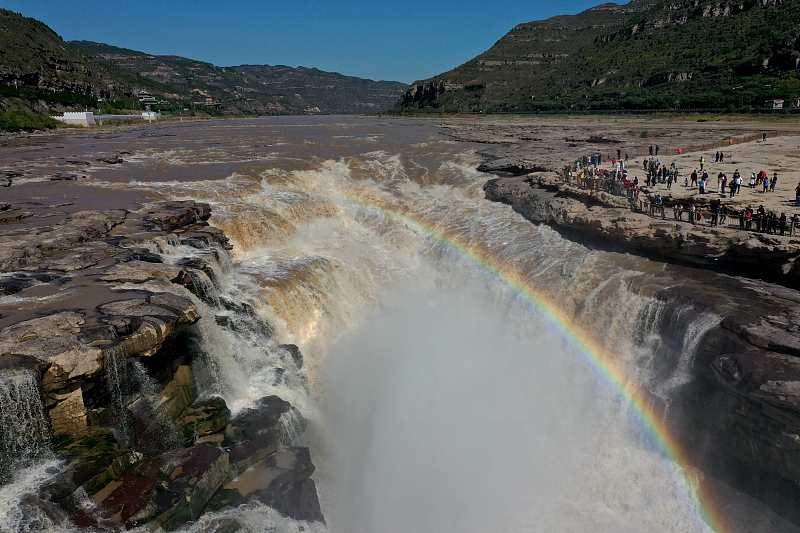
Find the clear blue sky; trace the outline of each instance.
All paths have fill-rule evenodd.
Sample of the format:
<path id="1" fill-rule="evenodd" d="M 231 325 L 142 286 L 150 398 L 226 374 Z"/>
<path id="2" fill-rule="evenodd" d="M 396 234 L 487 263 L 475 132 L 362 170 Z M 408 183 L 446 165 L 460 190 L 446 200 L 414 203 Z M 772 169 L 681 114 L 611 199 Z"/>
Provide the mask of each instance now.
<path id="1" fill-rule="evenodd" d="M 602 2 L 598 0 L 435 0 L 424 2 L 405 0 L 261 0 L 0 0 L 1 6 L 44 21 L 67 40 L 92 40 L 158 54 L 174 54 L 207 61 L 222 66 L 241 64 L 278 64 L 311 66 L 369 78 L 411 81 L 428 77 L 458 65 L 489 47 L 517 23 L 580 11 Z"/>

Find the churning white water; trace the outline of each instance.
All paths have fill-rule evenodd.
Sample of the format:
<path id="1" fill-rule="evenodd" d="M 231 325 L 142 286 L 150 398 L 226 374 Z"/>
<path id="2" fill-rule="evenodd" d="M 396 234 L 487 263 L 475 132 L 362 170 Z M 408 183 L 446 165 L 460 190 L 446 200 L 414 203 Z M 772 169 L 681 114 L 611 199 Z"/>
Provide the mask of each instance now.
<path id="1" fill-rule="evenodd" d="M 453 269 L 446 274 L 437 272 L 385 294 L 378 309 L 359 327 L 335 344 L 327 355 L 321 408 L 321 441 L 316 458 L 322 463 L 321 485 L 324 507 L 332 531 L 353 533 L 434 532 L 580 532 L 701 531 L 705 528 L 672 466 L 642 439 L 626 408 L 576 351 L 522 301 L 498 287 Z"/>
<path id="2" fill-rule="evenodd" d="M 323 509 L 334 533 L 552 532 L 702 531 L 706 529 L 675 465 L 654 448 L 624 401 L 591 368 L 586 359 L 515 291 L 409 221 L 420 220 L 463 241 L 481 246 L 501 262 L 511 264 L 597 332 L 634 373 L 647 343 L 635 343 L 635 334 L 657 303 L 626 291 L 627 280 L 640 274 L 608 257 L 564 240 L 551 230 L 529 224 L 503 206 L 482 202 L 476 186 L 420 185 L 406 178 L 399 157 L 373 152 L 362 159 L 321 162 L 316 170 L 281 173 L 275 183 L 264 177 L 260 189 L 237 200 L 218 200 L 219 224 L 239 236 L 233 270 L 223 277 L 228 295 L 249 300 L 275 326 L 279 338 L 303 347 L 312 405 L 306 403 L 304 382 L 276 389 L 257 364 L 270 349 L 218 328 L 212 319 L 199 323 L 206 349 L 220 374 L 215 382 L 237 384 L 226 396 L 235 406 L 269 392 L 287 396 L 312 420 L 308 438 L 317 465 Z M 447 161 L 439 173 L 472 177 L 469 162 Z M 191 196 L 191 184 L 167 184 L 182 197 Z"/>
<path id="3" fill-rule="evenodd" d="M 305 439 L 312 448 L 324 513 L 332 533 L 624 532 L 691 532 L 707 530 L 674 464 L 655 449 L 627 405 L 566 338 L 511 287 L 413 223 L 413 219 L 484 250 L 556 300 L 618 355 L 619 363 L 647 382 L 651 354 L 660 341 L 648 328 L 659 319 L 660 303 L 627 290 L 643 261 L 590 250 L 561 238 L 555 231 L 530 224 L 504 206 L 483 202 L 480 187 L 487 177 L 475 172 L 475 153 L 436 154 L 442 146 L 416 145 L 425 164 L 408 155 L 373 150 L 341 160 L 320 160 L 312 170 L 259 169 L 248 175 L 237 173 L 225 180 L 133 182 L 124 186 L 149 189 L 171 198 L 195 198 L 212 203 L 213 219 L 235 242 L 233 258 L 219 258 L 213 281 L 200 278 L 206 298 L 192 297 L 204 316 L 196 328 L 207 359 L 200 380 L 206 394 L 222 394 L 234 412 L 263 396 L 275 393 L 294 404 L 311 423 L 305 438 L 298 435 L 292 419 L 284 420 L 286 442 Z M 234 521 L 247 532 L 325 531 L 323 525 L 292 522 L 264 506 L 253 505 L 203 517 L 184 531 L 207 533 L 225 530 Z M 224 302 L 244 302 L 273 328 L 271 339 L 245 314 L 225 308 Z M 297 370 L 279 343 L 294 342 L 303 349 L 304 367 Z M 218 160 L 220 153 L 181 153 L 172 165 Z M 691 353 L 683 353 L 675 375 L 658 378 L 678 386 L 691 362 Z M 192 252 L 167 241 L 156 250 L 170 260 Z M 691 352 L 715 318 L 698 323 L 686 350 Z M 142 161 L 169 155 L 154 149 L 134 156 Z M 0 517 L 16 509 L 0 492 Z M 27 480 L 8 486 L 20 493 Z"/>

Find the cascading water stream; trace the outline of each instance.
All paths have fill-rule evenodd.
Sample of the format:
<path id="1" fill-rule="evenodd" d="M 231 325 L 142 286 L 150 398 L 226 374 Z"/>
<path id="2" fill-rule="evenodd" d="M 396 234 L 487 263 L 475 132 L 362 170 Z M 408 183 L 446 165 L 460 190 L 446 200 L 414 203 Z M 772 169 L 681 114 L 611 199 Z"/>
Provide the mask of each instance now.
<path id="1" fill-rule="evenodd" d="M 38 377 L 33 370 L 0 370 L 0 482 L 4 482 L 17 470 L 28 467 L 32 462 L 45 456 L 49 451 L 49 424 L 44 413 Z"/>
<path id="2" fill-rule="evenodd" d="M 566 240 L 549 228 L 531 225 L 506 207 L 483 201 L 476 154 L 438 142 L 403 147 L 403 153 L 370 149 L 349 158 L 298 164 L 295 171 L 257 166 L 221 181 L 139 181 L 127 184 L 174 198 L 192 198 L 212 202 L 214 224 L 225 230 L 236 246 L 231 258 L 166 239 L 152 247 L 167 262 L 201 258 L 212 269 L 183 285 L 202 316 L 191 332 L 199 354 L 193 363 L 197 385 L 203 396 L 222 395 L 234 413 L 273 393 L 296 406 L 280 419 L 282 443 L 311 445 L 325 514 L 333 533 L 570 532 L 707 531 L 673 465 L 653 444 L 626 403 L 590 366 L 583 355 L 507 282 L 436 235 L 472 246 L 541 290 L 613 352 L 631 377 L 667 397 L 686 379 L 698 341 L 718 323 L 713 315 L 689 314 L 674 328 L 664 302 L 631 289 L 639 278 L 657 275 L 662 267 L 638 258 L 592 250 Z M 224 530 L 234 520 L 247 532 L 325 531 L 323 525 L 292 522 L 263 505 L 250 505 L 204 516 L 183 531 L 202 533 Z M 143 367 L 131 361 L 109 378 L 110 390 L 125 405 L 124 380 L 148 397 L 153 387 Z M 279 343 L 297 343 L 303 352 L 302 368 Z M 193 157 L 205 165 L 226 151 L 217 148 Z M 192 150 L 184 151 L 170 165 L 192 164 Z M 298 413 L 310 422 L 305 436 Z M 0 488 L 0 520 L 5 508 Z"/>

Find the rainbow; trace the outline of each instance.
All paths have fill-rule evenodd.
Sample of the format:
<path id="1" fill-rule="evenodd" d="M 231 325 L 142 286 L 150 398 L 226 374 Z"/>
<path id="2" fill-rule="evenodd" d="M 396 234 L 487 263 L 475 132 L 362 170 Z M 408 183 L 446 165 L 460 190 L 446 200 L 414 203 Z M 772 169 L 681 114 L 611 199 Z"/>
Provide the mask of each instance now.
<path id="1" fill-rule="evenodd" d="M 349 191 L 343 194 L 350 201 L 365 209 L 378 211 L 405 224 L 417 233 L 443 244 L 501 281 L 522 297 L 549 322 L 556 327 L 587 360 L 590 365 L 610 384 L 633 409 L 633 413 L 658 447 L 672 462 L 676 475 L 686 487 L 687 492 L 701 519 L 715 531 L 723 533 L 731 531 L 726 517 L 716 504 L 713 494 L 702 482 L 691 475 L 689 456 L 685 448 L 673 434 L 647 397 L 635 383 L 628 379 L 615 357 L 569 316 L 547 295 L 536 287 L 520 272 L 513 266 L 495 257 L 490 250 L 452 234 L 414 214 L 381 200 Z"/>

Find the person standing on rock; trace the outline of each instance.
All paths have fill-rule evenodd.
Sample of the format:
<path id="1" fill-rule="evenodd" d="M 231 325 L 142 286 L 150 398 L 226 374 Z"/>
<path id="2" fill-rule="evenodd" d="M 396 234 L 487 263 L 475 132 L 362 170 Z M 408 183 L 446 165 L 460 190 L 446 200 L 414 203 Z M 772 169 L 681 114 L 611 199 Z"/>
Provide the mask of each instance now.
<path id="1" fill-rule="evenodd" d="M 689 208 L 689 221 L 693 224 L 697 223 L 696 222 L 696 207 L 694 203 L 690 201 Z"/>
<path id="2" fill-rule="evenodd" d="M 770 192 L 774 192 L 776 186 L 778 181 L 778 176 L 777 172 L 775 172 L 771 181 L 770 182 Z"/>
<path id="3" fill-rule="evenodd" d="M 755 172 L 752 172 L 749 184 L 749 186 L 751 189 L 755 188 L 756 184 L 756 176 Z"/>
<path id="4" fill-rule="evenodd" d="M 757 210 L 757 228 L 760 233 L 766 230 L 766 211 L 763 205 L 761 204 Z"/>
<path id="5" fill-rule="evenodd" d="M 787 215 L 783 211 L 780 216 L 779 220 L 780 236 L 784 236 L 787 229 L 788 224 L 788 220 Z"/>
<path id="6" fill-rule="evenodd" d="M 740 230 L 745 230 L 746 210 L 744 209 L 740 209 L 738 213 L 738 218 Z"/>
<path id="7" fill-rule="evenodd" d="M 720 204 L 718 200 L 713 200 L 711 206 L 711 226 L 717 226 L 719 222 L 719 216 Z"/>
<path id="8" fill-rule="evenodd" d="M 701 171 L 704 170 L 705 163 L 705 159 L 704 156 L 701 156 L 699 162 Z"/>
<path id="9" fill-rule="evenodd" d="M 654 148 L 651 144 L 649 147 L 649 154 L 651 158 L 654 154 Z"/>
<path id="10" fill-rule="evenodd" d="M 762 182 L 762 184 L 763 188 L 762 193 L 767 193 L 770 188 L 770 181 L 769 177 L 765 177 Z"/>
<path id="11" fill-rule="evenodd" d="M 691 174 L 691 187 L 693 188 L 697 185 L 698 181 L 698 174 L 696 168 Z"/>
<path id="12" fill-rule="evenodd" d="M 800 228 L 800 216 L 796 213 L 792 216 L 791 221 L 790 236 L 794 236 L 797 229 Z"/>

